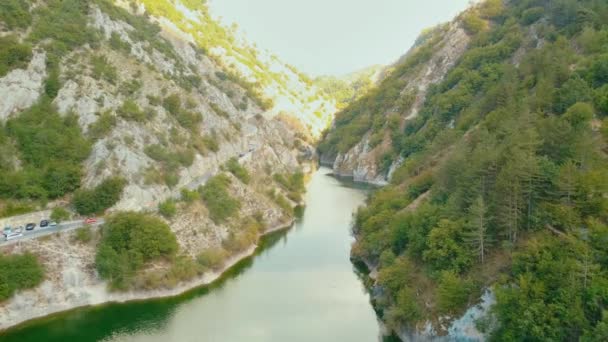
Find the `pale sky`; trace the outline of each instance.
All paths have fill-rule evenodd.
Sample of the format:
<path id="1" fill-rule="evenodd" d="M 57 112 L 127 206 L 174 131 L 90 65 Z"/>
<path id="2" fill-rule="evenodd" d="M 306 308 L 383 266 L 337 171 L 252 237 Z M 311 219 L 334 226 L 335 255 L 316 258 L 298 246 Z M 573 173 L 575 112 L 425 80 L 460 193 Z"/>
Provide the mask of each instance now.
<path id="1" fill-rule="evenodd" d="M 284 61 L 313 76 L 326 74 L 340 75 L 355 71 L 376 64 L 389 64 L 405 53 L 415 40 L 422 29 L 448 21 L 468 6 L 469 0 L 209 0 L 209 6 L 213 15 L 222 17 L 225 25 L 235 21 L 250 41 L 257 43 L 258 47 L 267 49 L 276 54 Z"/>

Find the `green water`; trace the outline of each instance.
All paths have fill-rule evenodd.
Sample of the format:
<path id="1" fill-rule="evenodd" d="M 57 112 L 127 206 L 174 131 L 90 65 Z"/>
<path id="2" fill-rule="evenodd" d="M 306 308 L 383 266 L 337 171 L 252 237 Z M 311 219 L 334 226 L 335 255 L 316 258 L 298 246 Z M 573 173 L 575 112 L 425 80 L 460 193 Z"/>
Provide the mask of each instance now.
<path id="1" fill-rule="evenodd" d="M 349 251 L 351 242 L 350 227 L 353 211 L 364 202 L 365 192 L 328 176 L 329 169 L 320 169 L 310 182 L 306 200 L 307 208 L 302 219 L 291 230 L 266 237 L 254 257 L 245 260 L 237 265 L 212 285 L 194 290 L 177 298 L 145 301 L 136 303 L 116 304 L 76 310 L 29 323 L 0 335 L 0 341 L 30 342 L 53 341 L 187 341 L 229 342 L 245 341 L 379 341 L 379 328 L 375 314 L 369 302 L 369 297 L 349 260 Z"/>

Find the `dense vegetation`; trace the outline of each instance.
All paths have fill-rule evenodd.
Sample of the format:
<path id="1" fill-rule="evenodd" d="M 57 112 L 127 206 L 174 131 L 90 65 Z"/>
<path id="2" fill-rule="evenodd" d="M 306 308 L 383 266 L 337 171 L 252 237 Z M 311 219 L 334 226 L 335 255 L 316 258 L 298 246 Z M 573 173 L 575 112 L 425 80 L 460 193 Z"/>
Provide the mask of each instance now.
<path id="1" fill-rule="evenodd" d="M 608 76 L 608 3 L 602 1 L 544 0 L 511 1 L 504 9 L 501 1 L 487 1 L 459 18 L 472 39 L 465 54 L 442 82 L 432 88 L 418 117 L 406 123 L 404 130 L 392 124 L 392 115 L 386 109 L 405 97 L 390 93 L 396 80 L 391 76 L 373 93 L 356 102 L 336 118 L 337 128 L 320 148 L 326 152 L 345 151 L 366 132 L 374 130 L 372 114 L 376 116 L 380 130 L 389 131 L 393 145 L 388 163 L 399 155 L 407 160 L 395 174 L 391 185 L 376 192 L 358 213 L 354 230 L 359 238 L 352 251 L 354 258 L 362 258 L 379 267 L 378 283 L 386 292 L 375 302 L 390 327 L 409 325 L 448 314 L 457 315 L 478 298 L 482 287 L 493 285 L 498 300 L 493 313 L 495 321 L 479 322 L 480 327 L 493 328 L 493 340 L 535 341 L 558 340 L 606 340 L 608 257 L 605 243 L 608 238 L 608 168 L 606 127 Z M 418 64 L 418 52 L 405 61 L 406 72 Z M 423 193 L 427 200 L 408 208 Z"/>
<path id="2" fill-rule="evenodd" d="M 92 189 L 80 189 L 74 194 L 73 203 L 74 207 L 78 213 L 82 215 L 99 214 L 116 204 L 121 197 L 125 184 L 125 180 L 119 177 L 113 177 L 102 181 L 99 185 Z"/>
<path id="3" fill-rule="evenodd" d="M 23 112 L 18 117 L 8 121 L 5 128 L 0 131 L 0 198 L 29 199 L 53 199 L 73 191 L 79 187 L 82 173 L 81 164 L 88 155 L 90 150 L 90 142 L 82 136 L 80 128 L 74 115 L 60 116 L 47 99 L 43 99 L 40 103 Z M 15 164 L 15 156 L 21 161 L 21 167 L 17 168 Z"/>
<path id="4" fill-rule="evenodd" d="M 111 287 L 115 289 L 126 289 L 131 285 L 137 272 L 148 262 L 160 259 L 171 259 L 177 254 L 178 246 L 175 236 L 164 222 L 157 218 L 145 214 L 128 212 L 114 215 L 108 219 L 102 230 L 102 239 L 98 247 L 95 263 L 101 277 L 109 281 Z"/>
<path id="5" fill-rule="evenodd" d="M 201 197 L 209 211 L 210 216 L 212 220 L 218 223 L 223 222 L 232 217 L 237 213 L 241 205 L 239 200 L 231 196 L 228 190 L 231 183 L 231 179 L 228 176 L 220 174 L 209 179 L 203 187 L 199 190 Z"/>
<path id="6" fill-rule="evenodd" d="M 0 302 L 9 298 L 17 291 L 35 287 L 43 281 L 44 275 L 44 270 L 35 256 L 31 254 L 15 255 L 4 255 L 0 254 Z"/>
<path id="7" fill-rule="evenodd" d="M 19 43 L 18 39 L 13 36 L 5 36 L 0 38 L 0 77 L 4 76 L 13 69 L 26 68 L 32 57 L 32 47 L 28 44 Z"/>

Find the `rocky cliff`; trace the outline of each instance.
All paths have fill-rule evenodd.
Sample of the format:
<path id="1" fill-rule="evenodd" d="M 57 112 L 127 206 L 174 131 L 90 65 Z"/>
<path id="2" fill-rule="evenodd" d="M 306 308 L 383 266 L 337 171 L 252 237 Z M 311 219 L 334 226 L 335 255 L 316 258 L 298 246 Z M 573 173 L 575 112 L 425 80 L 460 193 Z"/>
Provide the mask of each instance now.
<path id="1" fill-rule="evenodd" d="M 156 213 L 160 204 L 169 200 L 179 201 L 187 191 L 195 191 L 213 177 L 222 174 L 231 179 L 229 193 L 240 202 L 238 213 L 223 223 L 210 219 L 209 210 L 200 202 L 178 206 L 177 216 L 165 220 L 177 238 L 181 254 L 191 259 L 209 249 L 222 249 L 227 240 L 240 235 L 245 220 L 255 217 L 262 225 L 261 233 L 289 225 L 294 217 L 292 208 L 300 201 L 272 176 L 312 171 L 314 150 L 311 146 L 332 119 L 335 105 L 318 91 L 307 77 L 267 52 L 254 48 L 234 32 L 221 26 L 212 18 L 203 2 L 171 0 L 153 1 L 49 0 L 11 2 L 11 11 L 21 7 L 24 21 L 16 25 L 0 14 L 0 38 L 5 36 L 14 51 L 23 51 L 20 64 L 8 64 L 8 70 L 0 78 L 0 126 L 9 125 L 39 103 L 51 103 L 43 108 L 57 112 L 66 122 L 74 119 L 92 148 L 83 163 L 80 188 L 93 188 L 109 178 L 120 176 L 126 184 L 119 200 L 105 214 L 123 211 Z M 35 253 L 43 264 L 48 278 L 39 287 L 21 293 L 0 305 L 1 328 L 56 311 L 113 300 L 144 298 L 178 293 L 189 287 L 207 282 L 216 275 L 210 274 L 160 290 L 147 290 L 148 285 L 138 284 L 139 291 L 123 295 L 109 293 L 94 269 L 96 237 L 90 244 L 75 244 L 68 233 L 54 238 L 27 241 L 17 247 L 4 247 L 2 253 Z M 10 139 L 0 150 L 0 160 L 15 164 L 0 166 L 0 174 L 19 174 L 22 170 L 18 144 Z M 247 182 L 233 176 L 225 166 L 228 161 L 235 161 L 252 176 Z M 253 240 L 227 261 L 227 265 L 250 253 L 257 238 Z M 69 191 L 64 197 L 50 200 L 46 207 L 64 206 L 71 198 Z M 152 268 L 169 269 L 170 265 L 147 265 Z M 1 198 L 0 210 L 6 201 L 27 199 Z"/>
<path id="2" fill-rule="evenodd" d="M 402 128 L 410 121 L 416 118 L 426 98 L 429 87 L 440 82 L 460 58 L 468 46 L 470 38 L 458 20 L 454 22 L 434 29 L 420 36 L 415 45 L 393 65 L 384 70 L 383 82 L 395 82 L 396 78 L 401 86 L 391 91 L 398 91 L 398 97 L 410 99 L 408 105 L 401 108 L 394 106 L 386 107 L 383 112 L 374 114 L 380 117 L 380 125 L 386 130 L 389 117 L 394 116 Z M 387 184 L 393 172 L 402 162 L 401 158 L 393 158 L 388 166 L 382 166 L 384 156 L 391 150 L 392 138 L 390 134 L 383 134 L 379 139 L 380 143 L 369 144 L 376 128 L 371 127 L 363 130 L 361 135 L 357 137 L 353 146 L 349 146 L 345 151 L 332 149 L 321 154 L 321 163 L 332 166 L 335 173 L 342 176 L 351 177 L 356 181 L 382 185 Z M 413 60 L 422 59 L 415 64 L 411 65 Z M 408 69 L 406 73 L 400 72 L 404 68 Z M 329 132 L 329 140 L 333 133 Z"/>

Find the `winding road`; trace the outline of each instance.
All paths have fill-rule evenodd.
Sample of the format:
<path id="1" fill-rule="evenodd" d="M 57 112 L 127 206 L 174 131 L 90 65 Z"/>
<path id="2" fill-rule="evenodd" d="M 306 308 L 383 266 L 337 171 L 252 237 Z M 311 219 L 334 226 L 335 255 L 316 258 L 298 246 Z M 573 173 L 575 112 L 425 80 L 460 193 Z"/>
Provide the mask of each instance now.
<path id="1" fill-rule="evenodd" d="M 87 226 L 99 226 L 104 224 L 105 220 L 102 218 L 97 218 L 97 222 L 90 224 L 85 224 L 84 221 L 86 220 L 79 220 L 64 222 L 60 223 L 53 227 L 49 226 L 44 228 L 38 226 L 33 230 L 29 231 L 23 230 L 23 236 L 7 241 L 4 240 L 4 236 L 0 236 L 0 247 L 4 247 L 21 241 L 39 238 L 45 236 L 60 232 L 65 232 L 75 230 Z"/>

